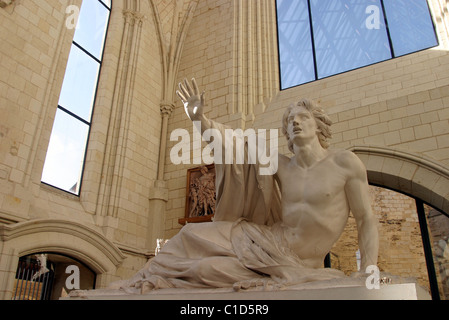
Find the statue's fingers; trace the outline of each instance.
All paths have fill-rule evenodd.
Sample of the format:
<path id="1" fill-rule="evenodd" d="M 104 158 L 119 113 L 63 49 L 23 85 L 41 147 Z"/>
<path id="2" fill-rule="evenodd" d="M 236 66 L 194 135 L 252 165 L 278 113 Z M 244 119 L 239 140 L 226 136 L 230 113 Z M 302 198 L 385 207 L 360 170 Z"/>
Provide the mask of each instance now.
<path id="1" fill-rule="evenodd" d="M 194 93 L 188 81 L 187 80 L 186 78 L 184 81 L 184 83 L 186 88 L 189 95 L 190 96 L 194 95 Z"/>
<path id="2" fill-rule="evenodd" d="M 179 87 L 180 91 L 183 95 L 185 98 L 189 98 L 190 96 L 190 95 L 186 89 L 181 82 L 180 84 L 179 82 Z M 186 99 L 185 99 L 186 101 L 188 100 Z"/>
<path id="3" fill-rule="evenodd" d="M 199 95 L 199 91 L 195 78 L 192 78 L 192 81 L 194 93 L 195 95 Z"/>
<path id="4" fill-rule="evenodd" d="M 177 89 L 176 93 L 183 103 L 186 103 L 187 101 L 187 100 L 183 94 L 178 90 Z"/>
<path id="5" fill-rule="evenodd" d="M 204 98 L 205 94 L 205 92 L 204 90 L 201 94 L 201 103 L 204 107 L 205 103 L 205 96 Z"/>

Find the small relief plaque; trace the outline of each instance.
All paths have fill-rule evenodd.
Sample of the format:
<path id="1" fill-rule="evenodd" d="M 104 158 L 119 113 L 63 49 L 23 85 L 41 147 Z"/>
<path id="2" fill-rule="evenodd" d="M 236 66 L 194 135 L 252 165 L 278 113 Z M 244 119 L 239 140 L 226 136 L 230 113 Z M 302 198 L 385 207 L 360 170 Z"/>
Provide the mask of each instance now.
<path id="1" fill-rule="evenodd" d="M 179 223 L 182 224 L 194 222 L 200 222 L 211 221 L 215 211 L 215 203 L 216 199 L 215 186 L 215 168 L 214 163 L 210 165 L 206 165 L 190 169 L 187 172 L 187 186 L 185 212 L 185 216 L 183 219 L 179 219 Z"/>

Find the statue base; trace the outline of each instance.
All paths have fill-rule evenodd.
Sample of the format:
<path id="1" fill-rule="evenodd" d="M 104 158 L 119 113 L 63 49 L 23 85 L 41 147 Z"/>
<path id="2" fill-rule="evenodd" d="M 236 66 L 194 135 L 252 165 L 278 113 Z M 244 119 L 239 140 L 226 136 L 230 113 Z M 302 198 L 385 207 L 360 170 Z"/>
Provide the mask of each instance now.
<path id="1" fill-rule="evenodd" d="M 167 300 L 199 300 L 203 301 L 224 300 L 431 300 L 431 297 L 427 291 L 416 283 L 403 283 L 399 284 L 388 284 L 380 285 L 380 289 L 369 289 L 365 286 L 328 286 L 324 285 L 320 286 L 298 286 L 288 287 L 277 290 L 269 290 L 255 289 L 249 290 L 235 291 L 231 288 L 215 289 L 162 289 L 148 292 L 144 294 L 127 294 L 118 290 L 113 291 L 109 290 L 94 290 L 96 294 L 80 294 L 61 299 L 66 300 Z"/>

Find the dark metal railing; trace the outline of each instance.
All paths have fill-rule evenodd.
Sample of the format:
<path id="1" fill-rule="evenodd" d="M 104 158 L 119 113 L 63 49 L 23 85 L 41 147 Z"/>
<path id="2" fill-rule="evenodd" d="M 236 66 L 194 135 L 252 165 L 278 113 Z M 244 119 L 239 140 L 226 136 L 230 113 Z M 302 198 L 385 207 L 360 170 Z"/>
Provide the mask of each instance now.
<path id="1" fill-rule="evenodd" d="M 54 272 L 51 267 L 51 263 L 47 263 L 44 267 L 36 260 L 32 259 L 29 257 L 19 259 L 18 267 L 16 272 L 14 290 L 12 297 L 12 300 L 50 300 L 54 276 Z"/>

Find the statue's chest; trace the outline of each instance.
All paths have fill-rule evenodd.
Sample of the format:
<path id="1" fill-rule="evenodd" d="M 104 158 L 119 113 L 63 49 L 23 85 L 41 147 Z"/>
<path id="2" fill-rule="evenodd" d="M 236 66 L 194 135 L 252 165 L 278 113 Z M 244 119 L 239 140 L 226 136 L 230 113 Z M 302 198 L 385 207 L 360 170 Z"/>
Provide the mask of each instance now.
<path id="1" fill-rule="evenodd" d="M 346 181 L 346 178 L 343 173 L 339 170 L 337 166 L 332 163 L 323 163 L 307 170 L 300 168 L 296 170 L 291 170 L 282 177 L 281 176 L 282 192 L 285 201 L 313 204 L 322 204 L 330 202 L 337 196 L 343 193 Z"/>

